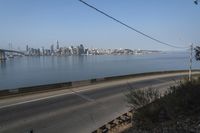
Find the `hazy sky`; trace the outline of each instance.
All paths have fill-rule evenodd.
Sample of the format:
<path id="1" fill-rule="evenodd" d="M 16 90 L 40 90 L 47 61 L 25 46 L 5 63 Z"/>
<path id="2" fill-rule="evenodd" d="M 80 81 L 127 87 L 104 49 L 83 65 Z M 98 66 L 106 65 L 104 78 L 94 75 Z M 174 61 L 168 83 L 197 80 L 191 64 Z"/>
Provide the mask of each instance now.
<path id="1" fill-rule="evenodd" d="M 120 48 L 143 49 L 174 50 L 175 49 L 157 43 L 129 29 L 115 22 L 90 8 L 81 3 L 77 0 L 0 0 L 0 48 L 8 48 L 8 43 L 11 42 L 14 48 L 20 47 L 21 49 L 25 49 L 26 44 L 35 48 L 43 46 L 48 49 L 51 44 L 56 44 L 56 40 L 59 40 L 61 46 L 79 45 L 81 43 L 87 47 L 110 48 Z M 200 43 L 200 5 L 195 5 L 192 0 L 84 0 L 118 19 L 139 30 L 162 41 L 179 46 L 184 46 L 190 44 L 191 42 Z"/>

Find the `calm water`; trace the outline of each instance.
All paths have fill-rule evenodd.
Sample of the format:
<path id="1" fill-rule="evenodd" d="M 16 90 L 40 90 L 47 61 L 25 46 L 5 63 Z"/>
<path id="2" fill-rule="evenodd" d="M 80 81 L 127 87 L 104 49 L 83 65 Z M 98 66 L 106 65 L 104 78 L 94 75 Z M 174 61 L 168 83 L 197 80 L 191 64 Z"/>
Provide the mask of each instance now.
<path id="1" fill-rule="evenodd" d="M 72 81 L 103 77 L 121 75 L 137 73 L 146 72 L 166 70 L 173 70 L 188 69 L 188 53 L 161 53 L 163 54 L 142 55 L 136 56 L 130 55 L 132 56 L 106 56 L 108 55 L 102 56 L 79 56 L 57 57 L 21 57 L 12 59 L 8 59 L 5 63 L 0 63 L 0 90 L 5 89 L 11 89 L 21 87 L 37 85 L 53 83 Z M 200 62 L 193 62 L 193 68 L 200 68 Z"/>

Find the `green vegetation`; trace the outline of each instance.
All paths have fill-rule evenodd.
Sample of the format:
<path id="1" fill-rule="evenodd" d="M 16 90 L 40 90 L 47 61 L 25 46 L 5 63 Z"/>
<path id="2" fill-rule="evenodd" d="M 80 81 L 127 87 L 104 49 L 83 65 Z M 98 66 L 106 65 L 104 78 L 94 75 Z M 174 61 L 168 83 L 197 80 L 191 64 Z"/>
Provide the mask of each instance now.
<path id="1" fill-rule="evenodd" d="M 200 79 L 193 80 L 190 82 L 186 80 L 181 82 L 177 86 L 173 86 L 169 88 L 167 92 L 161 97 L 161 96 L 158 90 L 150 88 L 148 89 L 138 90 L 129 89 L 131 90 L 127 95 L 127 100 L 133 109 L 133 129 L 143 131 L 160 132 L 164 129 L 171 130 L 170 132 L 174 132 L 180 130 L 182 132 L 186 132 L 192 129 L 196 131 L 198 125 L 200 127 Z"/>

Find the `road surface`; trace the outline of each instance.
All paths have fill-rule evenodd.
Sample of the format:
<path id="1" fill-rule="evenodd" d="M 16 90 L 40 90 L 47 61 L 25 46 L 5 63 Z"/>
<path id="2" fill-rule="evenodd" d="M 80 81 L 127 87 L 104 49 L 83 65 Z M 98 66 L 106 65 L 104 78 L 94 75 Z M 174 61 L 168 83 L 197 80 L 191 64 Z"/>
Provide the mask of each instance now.
<path id="1" fill-rule="evenodd" d="M 127 84 L 131 85 L 133 89 L 148 87 L 156 87 L 162 89 L 167 87 L 173 84 L 175 84 L 174 80 L 179 80 L 184 77 L 187 73 L 164 74 L 160 75 L 148 76 L 137 78 L 132 78 L 113 81 L 87 86 L 70 89 L 56 91 L 38 94 L 34 94 L 25 96 L 15 97 L 7 99 L 0 99 L 0 133 L 27 133 L 31 130 L 33 130 L 33 133 L 88 133 L 94 130 L 113 119 L 129 110 L 128 106 L 125 99 L 125 95 L 127 92 Z"/>

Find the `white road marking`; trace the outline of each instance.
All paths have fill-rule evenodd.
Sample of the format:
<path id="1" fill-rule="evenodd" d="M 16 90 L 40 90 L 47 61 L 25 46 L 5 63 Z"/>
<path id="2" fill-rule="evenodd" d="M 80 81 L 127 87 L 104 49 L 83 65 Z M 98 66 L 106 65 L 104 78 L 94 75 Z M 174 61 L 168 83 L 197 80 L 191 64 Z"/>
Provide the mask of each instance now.
<path id="1" fill-rule="evenodd" d="M 90 98 L 87 96 L 81 94 L 76 91 L 71 90 L 73 94 L 74 94 L 90 102 L 96 101 L 95 100 Z"/>
<path id="2" fill-rule="evenodd" d="M 88 91 L 86 90 L 91 90 L 90 87 L 89 89 L 79 90 L 75 92 L 75 91 L 65 93 L 49 96 L 40 98 L 26 101 L 22 102 L 14 103 L 15 104 L 4 105 L 0 107 L 0 109 L 1 109 L 13 106 L 24 104 L 38 101 L 45 100 L 46 99 L 58 97 L 71 94 L 76 94 L 74 95 L 80 96 L 85 99 L 89 101 L 95 101 L 92 99 L 88 98 L 85 96 L 79 94 L 76 92 Z"/>

